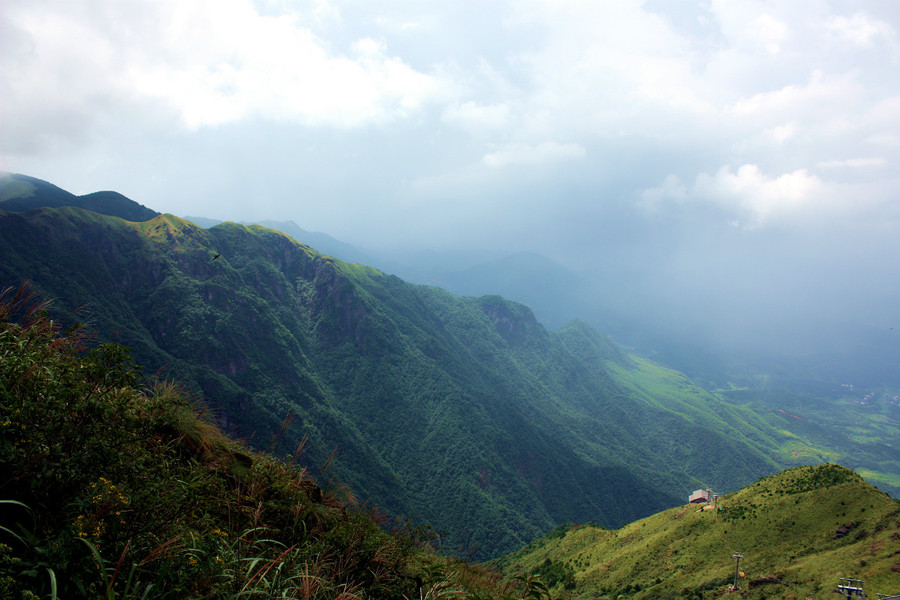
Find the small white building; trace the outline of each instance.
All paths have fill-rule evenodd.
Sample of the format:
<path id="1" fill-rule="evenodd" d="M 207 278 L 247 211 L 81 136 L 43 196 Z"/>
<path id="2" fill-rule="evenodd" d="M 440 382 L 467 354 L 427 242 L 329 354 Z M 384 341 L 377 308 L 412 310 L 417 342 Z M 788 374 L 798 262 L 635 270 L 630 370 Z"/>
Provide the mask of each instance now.
<path id="1" fill-rule="evenodd" d="M 689 499 L 689 503 L 706 503 L 710 501 L 711 497 L 711 490 L 707 489 L 701 489 L 695 491 L 690 495 Z"/>

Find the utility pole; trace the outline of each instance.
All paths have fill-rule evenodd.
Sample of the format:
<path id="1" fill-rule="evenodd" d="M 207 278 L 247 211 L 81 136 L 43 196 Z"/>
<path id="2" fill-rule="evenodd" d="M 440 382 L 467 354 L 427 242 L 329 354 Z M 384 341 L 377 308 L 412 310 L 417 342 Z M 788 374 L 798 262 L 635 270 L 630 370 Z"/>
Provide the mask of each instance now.
<path id="1" fill-rule="evenodd" d="M 739 567 L 740 561 L 745 556 L 741 553 L 736 553 L 732 555 L 736 560 L 736 566 L 734 579 L 733 590 L 737 590 L 738 588 L 737 582 L 738 582 L 739 571 Z"/>

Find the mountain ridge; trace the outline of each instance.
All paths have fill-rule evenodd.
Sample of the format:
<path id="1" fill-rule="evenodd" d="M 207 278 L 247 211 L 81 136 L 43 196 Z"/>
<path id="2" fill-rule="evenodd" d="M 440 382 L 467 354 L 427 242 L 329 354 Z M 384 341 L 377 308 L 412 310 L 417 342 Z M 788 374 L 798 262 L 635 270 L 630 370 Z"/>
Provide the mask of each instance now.
<path id="1" fill-rule="evenodd" d="M 286 415 L 295 422 L 278 441 L 279 452 L 291 453 L 304 436 L 310 436 L 309 458 L 321 464 L 336 445 L 342 461 L 355 467 L 335 470 L 349 485 L 394 514 L 415 514 L 443 529 L 455 528 L 448 543 L 493 552 L 523 543 L 554 522 L 590 517 L 617 525 L 669 503 L 689 476 L 676 465 L 661 472 L 654 453 L 641 449 L 640 437 L 681 420 L 677 415 L 647 407 L 659 422 L 638 409 L 622 410 L 629 397 L 613 380 L 604 361 L 622 359 L 599 334 L 578 326 L 559 335 L 542 328 L 528 308 L 496 297 L 462 299 L 434 287 L 414 286 L 379 271 L 325 257 L 285 235 L 257 226 L 225 224 L 206 230 L 169 214 L 139 223 L 120 222 L 75 207 L 0 214 L 0 281 L 16 284 L 29 278 L 45 296 L 55 298 L 61 318 L 75 307 L 93 303 L 94 323 L 100 334 L 130 346 L 141 364 L 177 379 L 212 405 L 222 425 L 264 446 L 280 430 Z M 750 451 L 723 448 L 755 474 L 775 470 L 778 464 L 763 450 L 778 444 L 771 438 Z M 729 473 L 707 463 L 695 475 L 729 486 Z M 627 504 L 613 500 L 609 492 L 619 484 L 636 490 Z M 753 415 L 732 411 L 728 417 L 742 422 Z M 720 419 L 707 412 L 706 427 Z M 437 503 L 429 488 L 441 489 Z"/>
<path id="2" fill-rule="evenodd" d="M 751 410 L 701 390 L 680 374 L 628 355 L 583 321 L 548 332 L 529 308 L 496 295 L 462 299 L 434 286 L 413 285 L 376 269 L 332 259 L 282 233 L 264 227 L 223 223 L 207 230 L 170 214 L 132 223 L 72 206 L 17 213 L 0 211 L 0 283 L 16 285 L 30 279 L 45 297 L 56 299 L 56 315 L 68 324 L 82 318 L 69 312 L 88 304 L 100 338 L 132 346 L 135 358 L 153 372 L 180 380 L 190 393 L 210 404 L 220 425 L 259 446 L 289 455 L 305 440 L 310 469 L 339 448 L 334 474 L 394 515 L 410 514 L 449 531 L 446 544 L 454 550 L 472 548 L 483 558 L 520 545 L 558 522 L 596 520 L 615 527 L 672 504 L 690 488 L 704 486 L 731 490 L 750 479 L 808 459 L 784 448 L 806 442 L 773 426 Z M 617 497 L 617 489 L 630 489 L 629 499 Z"/>
<path id="3" fill-rule="evenodd" d="M 0 209 L 17 212 L 24 212 L 43 207 L 58 208 L 66 206 L 75 206 L 101 214 L 118 217 L 130 221 L 146 221 L 160 214 L 114 191 L 100 191 L 78 196 L 43 180 L 21 174 L 0 172 Z"/>
<path id="4" fill-rule="evenodd" d="M 631 598 L 638 599 L 714 598 L 723 595 L 737 580 L 741 598 L 755 599 L 771 598 L 798 599 L 830 596 L 840 577 L 865 579 L 866 589 L 886 593 L 900 591 L 900 562 L 896 548 L 900 533 L 900 503 L 863 481 L 859 475 L 840 465 L 828 465 L 796 467 L 765 477 L 752 484 L 709 503 L 678 506 L 611 531 L 592 524 L 563 526 L 512 554 L 495 561 L 506 575 L 521 573 L 544 576 L 555 592 L 570 598 Z M 735 554 L 741 554 L 740 572 L 736 574 Z"/>

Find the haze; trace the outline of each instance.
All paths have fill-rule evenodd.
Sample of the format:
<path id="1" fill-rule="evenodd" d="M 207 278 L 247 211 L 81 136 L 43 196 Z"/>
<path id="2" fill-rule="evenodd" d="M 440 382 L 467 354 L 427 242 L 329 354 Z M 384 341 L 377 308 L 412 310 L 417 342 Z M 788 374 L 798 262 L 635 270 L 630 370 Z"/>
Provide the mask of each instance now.
<path id="1" fill-rule="evenodd" d="M 878 352 L 898 348 L 898 319 L 900 104 L 900 5 L 893 2 L 820 0 L 799 2 L 650 0 L 470 2 L 227 0 L 32 0 L 0 4 L 0 169 L 39 177 L 78 194 L 112 188 L 158 211 L 233 220 L 288 220 L 401 262 L 415 256 L 439 257 L 459 268 L 526 250 L 550 257 L 596 284 L 596 305 L 621 318 L 666 325 L 702 340 L 804 353 L 823 343 L 817 328 L 828 328 L 827 344 L 848 346 L 840 331 L 863 328 L 882 336 Z"/>

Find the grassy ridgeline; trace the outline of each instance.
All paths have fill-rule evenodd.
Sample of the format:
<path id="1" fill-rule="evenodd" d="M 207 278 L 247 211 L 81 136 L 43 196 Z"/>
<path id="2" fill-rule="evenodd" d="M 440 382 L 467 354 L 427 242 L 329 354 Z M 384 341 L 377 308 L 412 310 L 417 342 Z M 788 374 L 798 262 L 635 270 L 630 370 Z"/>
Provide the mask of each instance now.
<path id="1" fill-rule="evenodd" d="M 350 490 L 313 479 L 303 469 L 250 450 L 199 417 L 188 398 L 176 386 L 163 382 L 140 388 L 139 369 L 122 346 L 102 345 L 88 351 L 82 330 L 61 334 L 33 299 L 21 293 L 0 298 L 0 598 L 38 597 L 177 598 L 283 597 L 288 598 L 409 598 L 455 592 L 475 598 L 499 597 L 514 588 L 502 588 L 496 577 L 458 560 L 441 557 L 429 549 L 430 531 L 406 525 L 391 526 L 377 511 L 355 508 Z"/>
<path id="2" fill-rule="evenodd" d="M 762 479 L 744 489 L 719 499 L 719 511 L 698 504 L 674 508 L 611 531 L 592 525 L 561 527 L 520 551 L 497 561 L 506 573 L 524 572 L 543 576 L 556 592 L 575 598 L 609 598 L 662 599 L 719 597 L 733 584 L 736 562 L 732 555 L 742 552 L 740 598 L 774 598 L 795 599 L 831 597 L 840 576 L 864 579 L 869 596 L 898 593 L 900 583 L 900 503 L 863 481 L 859 474 L 838 465 L 828 464 L 815 467 L 797 467 Z"/>

